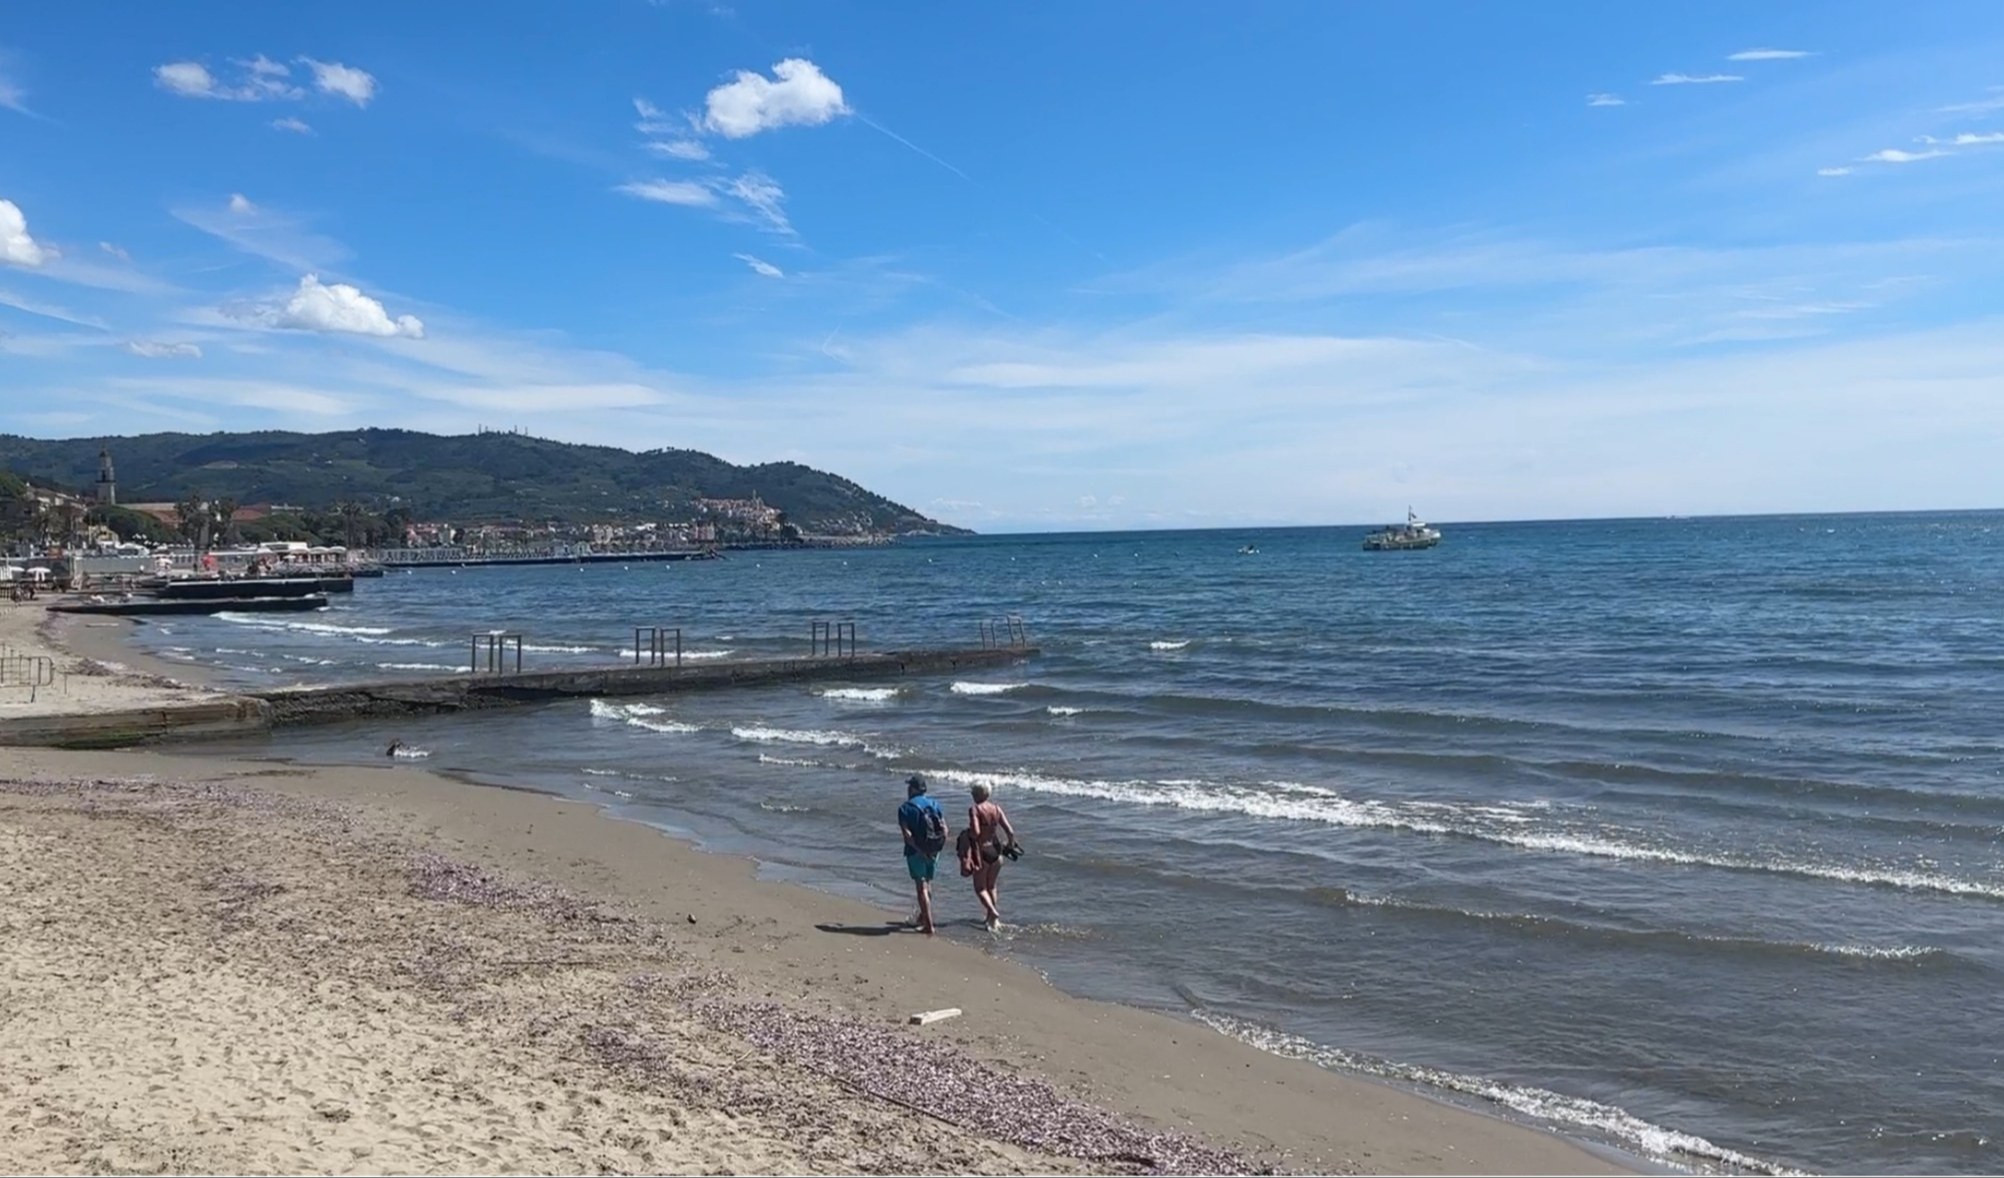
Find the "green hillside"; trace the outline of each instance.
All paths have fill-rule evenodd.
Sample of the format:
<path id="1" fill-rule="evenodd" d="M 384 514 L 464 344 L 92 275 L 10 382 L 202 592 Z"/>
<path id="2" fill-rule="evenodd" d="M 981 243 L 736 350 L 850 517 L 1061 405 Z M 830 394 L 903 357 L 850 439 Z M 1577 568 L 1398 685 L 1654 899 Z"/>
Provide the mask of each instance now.
<path id="1" fill-rule="evenodd" d="M 587 523 L 684 517 L 693 499 L 760 497 L 810 533 L 849 534 L 872 531 L 894 534 L 961 533 L 840 477 L 791 462 L 737 466 L 697 451 L 667 449 L 638 453 L 610 447 L 575 445 L 508 433 L 444 436 L 398 430 L 361 430 L 321 434 L 270 431 L 200 435 L 165 433 L 128 437 L 49 440 L 0 435 L 0 469 L 55 485 L 86 489 L 95 483 L 100 448 L 108 446 L 115 461 L 120 502 L 175 502 L 190 492 L 247 503 L 281 503 L 323 510 L 338 502 L 358 502 L 380 510 L 399 504 L 418 519 L 464 523 L 509 521 Z"/>

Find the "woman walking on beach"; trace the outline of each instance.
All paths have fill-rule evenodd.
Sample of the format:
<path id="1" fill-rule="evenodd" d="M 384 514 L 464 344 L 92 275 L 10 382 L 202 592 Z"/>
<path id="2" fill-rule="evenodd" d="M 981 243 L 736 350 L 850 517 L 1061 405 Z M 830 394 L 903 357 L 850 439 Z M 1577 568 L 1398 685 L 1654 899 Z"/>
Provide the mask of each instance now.
<path id="1" fill-rule="evenodd" d="M 977 782 L 971 788 L 973 803 L 969 811 L 968 825 L 972 846 L 971 877 L 977 897 L 985 913 L 985 923 L 993 931 L 1000 923 L 997 891 L 1002 860 L 1005 854 L 1013 856 L 1016 852 L 1017 842 L 1013 827 L 1002 808 L 992 800 L 990 787 Z"/>

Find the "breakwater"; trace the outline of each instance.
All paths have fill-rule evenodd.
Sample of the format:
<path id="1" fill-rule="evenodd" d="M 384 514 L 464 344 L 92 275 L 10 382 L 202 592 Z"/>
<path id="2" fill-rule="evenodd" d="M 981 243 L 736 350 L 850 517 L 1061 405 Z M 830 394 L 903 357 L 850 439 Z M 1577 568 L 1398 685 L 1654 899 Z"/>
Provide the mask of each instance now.
<path id="1" fill-rule="evenodd" d="M 969 670 L 1010 664 L 1036 655 L 1034 647 L 923 649 L 803 657 L 729 660 L 696 664 L 656 664 L 451 675 L 425 678 L 276 689 L 117 712 L 47 714 L 0 719 L 0 746 L 116 748 L 165 740 L 232 737 L 254 734 L 281 725 L 455 712 L 536 704 L 566 699 L 711 691 L 833 679 L 872 679 Z"/>

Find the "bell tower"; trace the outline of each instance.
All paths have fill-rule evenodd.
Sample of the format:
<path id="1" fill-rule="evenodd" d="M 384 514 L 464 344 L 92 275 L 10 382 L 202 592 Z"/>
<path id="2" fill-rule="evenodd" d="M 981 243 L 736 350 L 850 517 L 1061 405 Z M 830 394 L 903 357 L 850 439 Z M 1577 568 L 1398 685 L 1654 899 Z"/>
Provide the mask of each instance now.
<path id="1" fill-rule="evenodd" d="M 98 477 L 96 483 L 96 504 L 103 506 L 111 506 L 116 504 L 116 482 L 114 466 L 107 446 L 101 449 Z"/>

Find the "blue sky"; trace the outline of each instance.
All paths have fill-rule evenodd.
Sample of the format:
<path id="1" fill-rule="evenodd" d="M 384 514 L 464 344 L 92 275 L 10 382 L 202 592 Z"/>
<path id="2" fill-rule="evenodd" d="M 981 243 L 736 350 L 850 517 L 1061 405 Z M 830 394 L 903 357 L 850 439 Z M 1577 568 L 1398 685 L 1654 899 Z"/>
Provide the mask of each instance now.
<path id="1" fill-rule="evenodd" d="M 1365 521 L 1418 509 L 1441 519 L 2004 506 L 2004 7 L 1983 3 L 1760 5 L 1195 2 L 961 5 L 604 0 L 574 3 L 114 4 L 13 5 L 0 25 L 0 430 L 51 436 L 180 429 L 512 426 L 567 440 L 705 449 L 739 462 L 789 458 L 834 470 L 941 517 L 986 530 Z"/>

